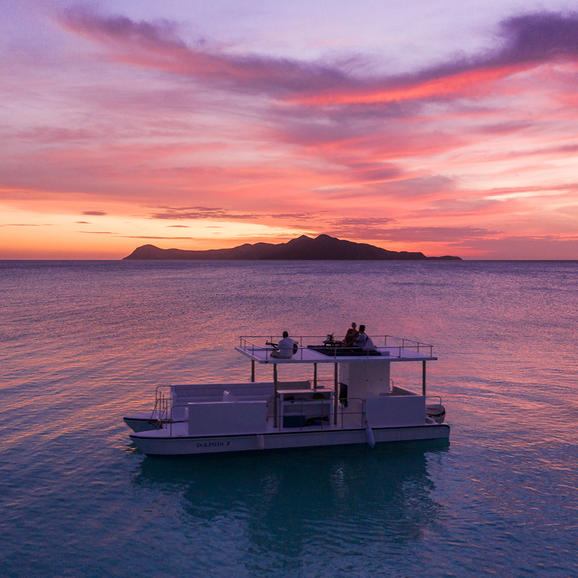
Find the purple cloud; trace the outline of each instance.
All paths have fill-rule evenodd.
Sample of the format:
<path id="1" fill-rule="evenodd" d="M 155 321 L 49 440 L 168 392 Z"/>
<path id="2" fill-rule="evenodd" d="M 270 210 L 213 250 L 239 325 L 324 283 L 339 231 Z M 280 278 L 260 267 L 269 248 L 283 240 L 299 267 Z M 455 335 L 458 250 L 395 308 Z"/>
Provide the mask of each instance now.
<path id="1" fill-rule="evenodd" d="M 366 185 L 362 183 L 354 188 L 348 187 L 339 187 L 324 189 L 318 192 L 323 195 L 333 198 L 374 197 L 386 197 L 415 199 L 419 197 L 425 197 L 440 193 L 446 193 L 455 189 L 456 185 L 453 179 L 439 175 L 433 175 L 428 177 L 406 178 L 402 178 L 385 182 L 370 183 Z"/>
<path id="2" fill-rule="evenodd" d="M 507 19 L 501 25 L 502 34 L 505 39 L 505 44 L 500 53 L 495 60 L 500 63 L 535 62 L 541 62 L 561 57 L 575 57 L 578 53 L 578 12 L 573 12 L 565 15 L 548 12 L 521 15 Z"/>
<path id="3" fill-rule="evenodd" d="M 107 213 L 103 211 L 93 210 L 95 211 L 83 211 L 82 213 L 83 215 L 92 216 L 103 216 L 107 215 Z"/>
<path id="4" fill-rule="evenodd" d="M 501 233 L 497 231 L 467 226 L 463 227 L 445 227 L 404 227 L 383 230 L 381 238 L 394 241 L 419 242 L 445 242 L 450 243 L 461 242 L 472 239 L 486 238 Z"/>
<path id="5" fill-rule="evenodd" d="M 224 209 L 198 206 L 194 207 L 163 207 L 161 212 L 154 213 L 151 217 L 153 219 L 181 220 L 182 219 L 192 220 L 205 219 L 250 220 L 255 219 L 257 215 L 254 213 L 238 213 Z"/>
<path id="6" fill-rule="evenodd" d="M 352 79 L 336 68 L 319 64 L 311 64 L 288 59 L 278 59 L 255 55 L 240 56 L 216 51 L 210 52 L 202 41 L 193 46 L 187 45 L 177 35 L 175 25 L 166 21 L 146 22 L 137 22 L 123 16 L 107 16 L 85 9 L 75 9 L 64 12 L 60 17 L 61 24 L 78 34 L 88 37 L 109 47 L 118 59 L 139 65 L 163 69 L 167 71 L 196 78 L 219 86 L 254 92 L 262 92 L 274 94 L 309 92 L 313 89 L 350 83 Z"/>
<path id="7" fill-rule="evenodd" d="M 265 218 L 284 220 L 291 219 L 311 219 L 311 214 L 297 212 L 289 213 L 245 213 L 221 208 L 198 206 L 193 207 L 160 207 L 159 212 L 153 213 L 150 217 L 151 219 L 170 220 L 197 220 L 201 219 L 250 221 L 261 220 Z M 179 227 L 186 228 L 186 225 L 168 225 L 171 227 Z"/>
<path id="8" fill-rule="evenodd" d="M 16 138 L 27 140 L 37 143 L 65 143 L 85 141 L 94 138 L 94 133 L 85 129 L 73 129 L 58 127 L 37 127 L 32 129 L 18 131 L 15 135 Z"/>
<path id="9" fill-rule="evenodd" d="M 563 14 L 548 12 L 539 12 L 512 17 L 503 21 L 499 26 L 498 49 L 470 58 L 458 58 L 434 67 L 424 69 L 419 72 L 377 81 L 375 86 L 383 86 L 383 88 L 410 87 L 433 81 L 452 78 L 463 74 L 474 73 L 471 77 L 471 82 L 484 81 L 484 76 L 476 78 L 475 72 L 503 69 L 504 75 L 517 72 L 530 66 L 563 58 L 577 59 L 578 55 L 578 12 Z M 436 94 L 434 89 L 431 94 Z"/>
<path id="10" fill-rule="evenodd" d="M 107 16 L 84 9 L 73 9 L 62 14 L 60 20 L 69 29 L 108 47 L 119 60 L 142 66 L 158 68 L 169 72 L 194 78 L 217 86 L 246 92 L 268 94 L 291 98 L 320 95 L 333 96 L 333 101 L 339 103 L 340 94 L 373 93 L 403 88 L 408 89 L 426 83 L 482 70 L 524 66 L 565 57 L 575 58 L 578 53 L 578 12 L 562 13 L 542 12 L 512 17 L 502 22 L 499 29 L 500 47 L 495 51 L 468 59 L 460 58 L 410 74 L 393 76 L 355 75 L 348 68 L 359 71 L 359 57 L 349 60 L 346 66 L 341 64 L 310 63 L 295 60 L 254 55 L 241 56 L 207 48 L 205 41 L 189 46 L 178 37 L 176 26 L 166 21 L 138 22 L 123 16 Z M 440 85 L 428 91 L 409 94 L 408 98 L 430 98 L 446 94 Z M 483 81 L 472 77 L 469 82 Z"/>
<path id="11" fill-rule="evenodd" d="M 504 122 L 489 124 L 482 126 L 477 129 L 480 133 L 492 135 L 505 135 L 519 132 L 534 126 L 533 122 L 527 121 L 504 121 Z"/>
<path id="12" fill-rule="evenodd" d="M 339 219 L 330 224 L 330 234 L 347 238 L 363 237 L 375 240 L 411 243 L 444 243 L 453 245 L 458 244 L 462 245 L 477 239 L 485 239 L 497 234 L 497 231 L 468 226 L 460 227 L 402 227 L 390 228 L 390 224 L 394 219 L 366 217 Z"/>

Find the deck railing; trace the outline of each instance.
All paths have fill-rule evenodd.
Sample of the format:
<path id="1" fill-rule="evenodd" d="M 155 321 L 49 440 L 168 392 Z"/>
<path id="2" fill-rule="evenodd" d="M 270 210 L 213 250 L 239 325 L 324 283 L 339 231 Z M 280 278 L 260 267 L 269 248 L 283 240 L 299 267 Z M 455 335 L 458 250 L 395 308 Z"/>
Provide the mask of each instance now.
<path id="1" fill-rule="evenodd" d="M 339 401 L 335 409 L 336 414 L 329 408 L 318 415 L 309 415 L 309 422 L 301 426 L 284 426 L 281 417 L 296 416 L 301 415 L 306 416 L 311 404 L 318 404 L 320 410 L 330 399 L 318 399 L 291 401 L 291 413 L 282 412 L 280 406 L 272 400 L 267 401 L 272 406 L 268 408 L 267 422 L 274 425 L 274 429 L 291 431 L 315 429 L 335 429 L 335 425 L 341 428 L 347 427 L 364 428 L 367 424 L 365 400 L 357 397 L 350 397 Z M 183 410 L 183 415 L 186 419 L 188 406 L 195 402 L 184 402 L 171 406 L 169 390 L 170 386 L 160 386 L 156 388 L 155 407 L 152 414 L 157 418 L 159 428 L 164 424 L 169 431 L 169 435 L 173 435 L 174 410 Z M 443 408 L 441 396 L 428 396 L 426 398 L 426 406 L 433 403 Z M 274 398 L 279 399 L 279 393 Z"/>
<path id="2" fill-rule="evenodd" d="M 150 417 L 156 419 L 160 423 L 168 421 L 172 419 L 171 401 L 170 386 L 162 385 L 155 388 L 155 404 Z"/>
<path id="3" fill-rule="evenodd" d="M 413 352 L 428 357 L 433 357 L 433 345 L 410 339 L 386 334 L 382 335 L 370 336 L 374 344 L 380 351 L 387 351 L 391 357 L 403 358 L 405 352 Z M 325 344 L 330 349 L 335 348 L 335 357 L 338 358 L 339 348 L 343 346 L 342 342 L 334 339 L 334 334 L 327 334 L 323 336 L 307 335 L 289 336 L 298 343 L 298 350 L 292 359 L 303 359 L 303 350 L 313 345 L 320 346 Z M 283 336 L 269 335 L 261 335 L 259 336 L 240 336 L 239 346 L 243 350 L 251 354 L 261 351 L 265 351 L 267 359 L 274 350 L 272 343 L 278 343 Z"/>

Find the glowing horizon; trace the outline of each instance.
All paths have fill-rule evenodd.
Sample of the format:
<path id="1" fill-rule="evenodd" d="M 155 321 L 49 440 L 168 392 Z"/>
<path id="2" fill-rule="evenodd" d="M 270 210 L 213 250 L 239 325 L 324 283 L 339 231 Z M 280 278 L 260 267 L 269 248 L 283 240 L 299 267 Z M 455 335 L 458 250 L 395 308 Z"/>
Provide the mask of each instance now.
<path id="1" fill-rule="evenodd" d="M 521 13 L 515 0 L 490 3 L 460 2 L 461 10 L 434 13 L 420 0 L 383 6 L 370 2 L 335 2 L 329 15 L 320 3 L 297 0 L 289 6 L 254 1 L 205 3 L 102 1 L 97 11 L 89 1 L 46 3 L 28 0 L 7 14 L 2 34 L 0 133 L 0 259 L 119 259 L 147 242 L 163 248 L 197 249 L 222 248 L 261 241 L 279 243 L 303 234 L 324 234 L 394 250 L 420 251 L 429 256 L 456 255 L 468 259 L 578 259 L 578 182 L 575 156 L 578 146 L 576 74 L 578 70 L 578 15 L 565 0 L 552 1 L 546 13 L 532 0 Z"/>

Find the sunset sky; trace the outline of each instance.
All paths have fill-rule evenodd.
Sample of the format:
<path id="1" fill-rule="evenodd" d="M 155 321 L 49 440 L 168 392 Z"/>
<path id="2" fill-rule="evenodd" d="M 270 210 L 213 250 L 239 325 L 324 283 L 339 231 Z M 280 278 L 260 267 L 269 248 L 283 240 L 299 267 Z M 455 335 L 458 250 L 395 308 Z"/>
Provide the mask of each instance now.
<path id="1" fill-rule="evenodd" d="M 234 0 L 100 0 L 91 2 L 0 0 L 0 259 L 118 259 L 147 242 L 165 248 L 200 249 L 230 247 L 247 242 L 283 242 L 300 235 L 328 234 L 393 250 L 422 251 L 428 255 L 452 254 L 471 259 L 578 259 L 578 11 L 576 0 L 341 0 L 293 0 L 289 2 Z"/>

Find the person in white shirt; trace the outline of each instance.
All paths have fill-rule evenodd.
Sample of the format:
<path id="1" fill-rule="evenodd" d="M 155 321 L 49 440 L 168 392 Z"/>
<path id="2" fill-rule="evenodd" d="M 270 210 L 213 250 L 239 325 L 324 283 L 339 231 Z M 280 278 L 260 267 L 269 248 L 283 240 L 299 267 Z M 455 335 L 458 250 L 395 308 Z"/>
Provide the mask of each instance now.
<path id="1" fill-rule="evenodd" d="M 359 330 L 359 334 L 355 341 L 355 346 L 360 348 L 365 351 L 371 351 L 375 350 L 375 346 L 373 342 L 369 336 L 365 332 L 365 325 L 360 325 Z"/>
<path id="2" fill-rule="evenodd" d="M 294 340 L 290 338 L 287 331 L 283 331 L 283 339 L 281 339 L 277 345 L 277 349 L 271 353 L 271 357 L 282 358 L 290 358 L 297 352 L 298 348 L 298 343 Z"/>

